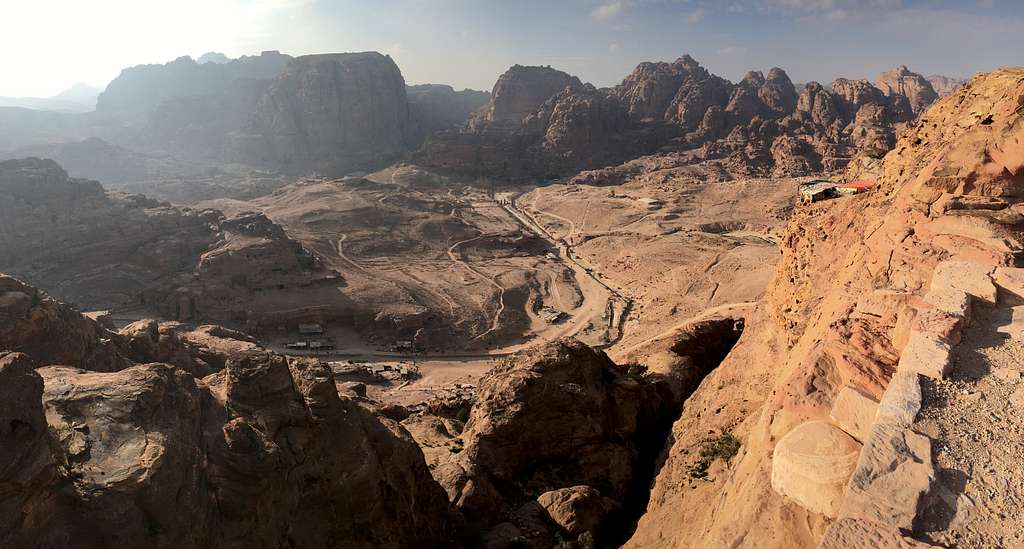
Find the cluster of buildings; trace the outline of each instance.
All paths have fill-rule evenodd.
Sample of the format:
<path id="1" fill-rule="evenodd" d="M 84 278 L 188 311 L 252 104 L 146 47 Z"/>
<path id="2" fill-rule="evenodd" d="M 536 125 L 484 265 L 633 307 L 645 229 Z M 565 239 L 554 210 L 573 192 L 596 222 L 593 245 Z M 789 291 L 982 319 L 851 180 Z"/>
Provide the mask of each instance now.
<path id="1" fill-rule="evenodd" d="M 864 180 L 857 180 L 850 182 L 839 182 L 828 180 L 814 180 L 806 183 L 800 184 L 799 189 L 799 194 L 801 202 L 806 203 L 811 203 L 845 196 L 858 194 L 870 191 L 875 185 L 874 181 Z"/>
<path id="2" fill-rule="evenodd" d="M 543 320 L 549 324 L 557 324 L 567 319 L 568 315 L 564 312 L 558 310 L 551 307 L 544 307 L 539 310 L 538 314 Z"/>
<path id="3" fill-rule="evenodd" d="M 305 351 L 313 353 L 327 352 L 335 349 L 335 345 L 333 340 L 325 335 L 323 325 L 315 323 L 298 324 L 298 337 L 290 341 L 285 344 L 286 349 L 293 351 Z"/>

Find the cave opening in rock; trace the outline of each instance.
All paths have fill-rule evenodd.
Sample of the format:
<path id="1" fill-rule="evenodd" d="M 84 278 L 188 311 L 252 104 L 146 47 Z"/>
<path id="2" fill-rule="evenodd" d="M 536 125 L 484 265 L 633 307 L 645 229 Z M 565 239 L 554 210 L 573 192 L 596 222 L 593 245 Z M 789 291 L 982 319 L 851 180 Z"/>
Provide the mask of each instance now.
<path id="1" fill-rule="evenodd" d="M 621 546 L 631 537 L 640 518 L 646 511 L 653 485 L 664 463 L 667 450 L 673 445 L 672 427 L 679 418 L 687 400 L 698 388 L 704 379 L 724 361 L 741 337 L 746 322 L 740 318 L 716 318 L 695 323 L 680 333 L 670 351 L 683 359 L 685 364 L 674 381 L 661 384 L 659 388 L 665 403 L 647 429 L 638 434 L 636 443 L 639 454 L 638 467 L 633 484 L 627 496 L 621 511 L 610 520 L 605 531 L 604 540 L 608 546 Z"/>

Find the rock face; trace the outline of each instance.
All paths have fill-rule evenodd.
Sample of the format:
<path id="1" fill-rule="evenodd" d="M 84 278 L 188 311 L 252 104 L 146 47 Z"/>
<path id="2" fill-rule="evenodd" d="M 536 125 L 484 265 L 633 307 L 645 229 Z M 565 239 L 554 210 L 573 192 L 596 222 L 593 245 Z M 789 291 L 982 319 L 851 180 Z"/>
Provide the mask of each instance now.
<path id="1" fill-rule="evenodd" d="M 145 347 L 135 346 L 137 363 L 127 362 L 117 371 L 95 372 L 69 356 L 38 359 L 31 355 L 0 350 L 0 485 L 6 487 L 0 505 L 0 542 L 5 546 L 65 546 L 71 538 L 79 547 L 138 546 L 169 547 L 370 547 L 451 546 L 457 518 L 449 513 L 443 490 L 431 478 L 420 451 L 404 432 L 381 422 L 352 401 L 339 398 L 331 369 L 315 360 L 290 360 L 255 347 L 242 351 L 228 343 L 220 370 L 201 379 L 171 364 L 151 363 Z M 126 336 L 108 333 L 101 340 L 83 330 L 73 334 L 97 345 L 108 338 L 117 346 L 127 346 Z M 0 349 L 30 347 L 32 329 L 0 343 Z M 41 306 L 69 317 L 77 314 L 45 296 Z M 63 365 L 46 366 L 59 359 Z"/>
<path id="2" fill-rule="evenodd" d="M 96 113 L 74 117 L 60 113 L 0 112 L 8 131 L 0 139 L 0 151 L 27 151 L 65 148 L 62 143 L 102 140 L 114 146 L 94 152 L 110 159 L 93 157 L 79 160 L 89 171 L 72 170 L 77 176 L 102 176 L 105 181 L 136 181 L 143 175 L 149 182 L 170 176 L 187 177 L 210 167 L 232 164 L 293 173 L 339 175 L 384 165 L 419 144 L 430 133 L 464 123 L 470 114 L 486 102 L 487 94 L 470 90 L 456 92 L 447 86 L 414 86 L 409 97 L 401 73 L 390 57 L 374 52 L 313 55 L 294 58 L 272 50 L 231 60 L 216 56 L 195 61 L 185 56 L 163 65 L 144 65 L 125 69 L 100 96 Z"/>
<path id="3" fill-rule="evenodd" d="M 561 527 L 577 535 L 595 526 L 611 509 L 632 501 L 638 472 L 645 457 L 644 441 L 649 441 L 672 405 L 671 392 L 655 378 L 643 379 L 629 375 L 605 356 L 573 340 L 562 340 L 519 356 L 494 369 L 480 381 L 476 400 L 461 436 L 465 448 L 433 471 L 455 506 L 466 514 L 467 519 L 483 530 L 500 523 L 505 515 L 534 500 L 531 494 L 572 489 L 541 496 L 540 503 Z M 615 519 L 609 518 L 602 527 L 610 529 Z"/>
<path id="4" fill-rule="evenodd" d="M 581 82 L 577 78 L 549 67 L 531 67 L 515 65 L 499 77 L 493 89 L 490 100 L 469 122 L 469 130 L 480 133 L 490 130 L 518 130 L 527 116 L 536 112 L 549 98 L 568 87 L 581 87 Z"/>
<path id="5" fill-rule="evenodd" d="M 895 130 L 921 112 L 936 96 L 926 80 L 905 70 L 885 74 L 879 81 L 884 91 L 865 81 L 838 80 L 828 89 L 812 81 L 799 93 L 785 72 L 776 66 L 765 75 L 754 70 L 736 85 L 709 72 L 688 55 L 669 63 L 642 63 L 615 88 L 598 90 L 550 67 L 514 67 L 500 77 L 490 103 L 460 132 L 450 132 L 430 138 L 415 156 L 418 163 L 467 174 L 497 176 L 509 179 L 555 178 L 620 162 L 657 150 L 690 151 L 691 161 L 723 160 L 736 175 L 798 175 L 840 168 L 859 151 L 879 157 L 895 144 Z M 569 116 L 549 116 L 560 109 Z"/>
<path id="6" fill-rule="evenodd" d="M 939 97 L 929 81 L 921 75 L 910 71 L 906 66 L 902 65 L 894 69 L 880 73 L 876 79 L 876 86 L 888 96 L 904 96 L 909 103 L 911 111 L 916 115 L 921 113 Z"/>
<path id="7" fill-rule="evenodd" d="M 248 123 L 240 132 L 229 139 L 226 152 L 228 159 L 254 164 L 309 166 L 324 173 L 342 175 L 349 171 L 366 168 L 384 159 L 392 159 L 405 150 L 410 136 L 409 108 L 404 79 L 391 57 L 374 52 L 312 55 L 295 58 L 267 88 L 257 103 Z"/>
<path id="8" fill-rule="evenodd" d="M 141 65 L 125 69 L 112 81 L 98 99 L 96 110 L 114 112 L 134 112 L 139 113 L 151 111 L 168 99 L 186 97 L 222 95 L 239 81 L 269 80 L 277 77 L 292 58 L 275 51 L 267 51 L 258 56 L 245 56 L 227 63 L 198 63 L 190 57 L 184 56 L 164 65 Z"/>
<path id="9" fill-rule="evenodd" d="M 98 182 L 71 178 L 54 161 L 31 158 L 0 163 L 0 269 L 36 283 L 54 295 L 86 307 L 143 306 L 176 320 L 225 322 L 254 329 L 263 321 L 278 316 L 273 312 L 281 308 L 262 290 L 320 292 L 313 300 L 331 302 L 327 288 L 342 281 L 262 214 L 246 213 L 228 219 L 218 211 L 181 209 L 137 195 L 107 193 Z M 334 299 L 336 314 L 347 314 L 339 293 Z"/>
<path id="10" fill-rule="evenodd" d="M 938 75 L 931 75 L 926 78 L 936 93 L 941 97 L 949 95 L 967 83 L 967 79 Z"/>
<path id="11" fill-rule="evenodd" d="M 407 86 L 406 92 L 415 129 L 420 135 L 420 141 L 431 132 L 459 127 L 466 123 L 470 115 L 488 103 L 490 93 L 468 89 L 456 91 L 449 85 L 422 84 Z"/>
<path id="12" fill-rule="evenodd" d="M 1023 126 L 1024 69 L 1004 69 L 975 77 L 968 85 L 925 110 L 878 166 L 852 162 L 850 177 L 874 176 L 879 184 L 871 194 L 796 208 L 781 245 L 782 257 L 763 303 L 750 318 L 740 343 L 689 399 L 672 432 L 674 442 L 655 481 L 649 505 L 627 547 L 770 547 L 816 546 L 831 532 L 827 547 L 921 546 L 910 538 L 931 539 L 929 531 L 919 530 L 925 493 L 936 494 L 933 443 L 915 428 L 914 418 L 921 406 L 921 377 L 904 362 L 919 359 L 941 367 L 941 351 L 924 358 L 913 333 L 926 331 L 937 339 L 952 337 L 950 324 L 969 315 L 969 300 L 979 304 L 994 297 L 989 275 L 997 265 L 1016 265 L 1020 253 L 1019 230 L 1024 171 Z M 859 444 L 842 431 L 855 431 L 864 443 L 856 470 L 846 484 L 838 514 L 851 520 L 831 521 L 836 498 L 816 502 L 819 496 L 839 494 L 835 487 L 797 496 L 804 481 L 787 485 L 777 472 L 793 471 L 794 457 L 802 455 L 809 464 L 813 455 L 793 451 L 793 439 L 810 430 L 828 430 L 829 438 L 852 450 Z M 817 124 L 880 104 L 878 94 L 862 84 L 844 81 L 829 98 L 818 86 L 808 85 L 799 102 Z M 707 433 L 727 429 L 744 442 L 740 455 L 711 482 L 695 483 L 687 478 Z M 826 465 L 812 473 L 823 477 L 839 469 Z M 799 474 L 811 474 L 812 466 L 795 467 Z M 869 434 L 863 424 L 875 409 Z M 960 261 L 981 265 L 969 269 Z"/>

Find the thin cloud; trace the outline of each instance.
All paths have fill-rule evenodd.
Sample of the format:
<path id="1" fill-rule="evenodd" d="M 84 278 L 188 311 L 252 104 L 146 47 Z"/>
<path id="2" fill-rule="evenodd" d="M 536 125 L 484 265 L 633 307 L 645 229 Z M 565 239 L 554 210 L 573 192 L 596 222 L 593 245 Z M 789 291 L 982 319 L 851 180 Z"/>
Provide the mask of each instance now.
<path id="1" fill-rule="evenodd" d="M 691 24 L 695 24 L 700 22 L 704 20 L 706 14 L 704 8 L 700 7 L 688 14 L 687 18 L 687 22 Z"/>
<path id="2" fill-rule="evenodd" d="M 726 46 L 728 47 L 721 48 L 716 51 L 717 55 L 724 57 L 740 56 L 746 54 L 748 50 L 744 47 L 734 46 Z"/>
<path id="3" fill-rule="evenodd" d="M 598 6 L 591 11 L 591 17 L 595 20 L 604 22 L 616 18 L 624 12 L 625 6 L 622 1 L 615 1 L 602 4 Z"/>

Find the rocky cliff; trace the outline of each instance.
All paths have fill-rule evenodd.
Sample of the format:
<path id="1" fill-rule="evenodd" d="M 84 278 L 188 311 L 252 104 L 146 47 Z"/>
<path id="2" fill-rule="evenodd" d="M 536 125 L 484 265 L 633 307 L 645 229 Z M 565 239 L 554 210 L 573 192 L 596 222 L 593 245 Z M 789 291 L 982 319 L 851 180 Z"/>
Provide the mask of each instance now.
<path id="1" fill-rule="evenodd" d="M 213 209 L 200 211 L 175 207 L 140 196 L 106 192 L 98 182 L 70 178 L 56 162 L 31 158 L 0 163 L 0 269 L 36 282 L 48 292 L 87 308 L 140 307 L 173 319 L 229 323 L 254 329 L 261 323 L 279 317 L 276 311 L 289 309 L 278 302 L 291 292 L 303 292 L 339 315 L 350 313 L 339 296 L 332 300 L 328 288 L 341 283 L 339 276 L 319 264 L 318 260 L 262 214 L 244 213 L 230 218 Z"/>
<path id="2" fill-rule="evenodd" d="M 904 96 L 909 104 L 910 110 L 916 115 L 922 112 L 937 99 L 938 95 L 928 80 L 919 74 L 911 72 L 906 66 L 902 65 L 894 69 L 879 74 L 875 83 L 877 87 L 890 97 Z"/>
<path id="3" fill-rule="evenodd" d="M 958 78 L 941 75 L 931 75 L 926 78 L 938 95 L 942 97 L 949 95 L 967 83 L 969 80 L 962 78 Z"/>
<path id="4" fill-rule="evenodd" d="M 456 91 L 451 86 L 434 84 L 407 85 L 406 94 L 409 102 L 411 115 L 420 141 L 432 132 L 461 126 L 469 119 L 470 115 L 482 107 L 489 101 L 490 93 L 467 89 Z"/>
<path id="5" fill-rule="evenodd" d="M 184 56 L 166 64 L 158 65 L 141 65 L 124 69 L 118 77 L 114 79 L 100 95 L 97 102 L 97 110 L 133 113 L 146 113 L 155 109 L 164 101 L 181 98 L 201 96 L 218 96 L 227 93 L 239 81 L 268 81 L 279 76 L 293 57 L 274 51 L 267 51 L 258 56 L 244 56 L 226 63 L 198 63 L 190 57 Z"/>
<path id="6" fill-rule="evenodd" d="M 956 510 L 979 482 L 1015 482 L 1011 468 L 988 464 L 990 479 L 970 478 L 964 486 L 945 455 L 963 452 L 956 435 L 918 417 L 927 407 L 931 418 L 954 412 L 945 379 L 985 374 L 951 373 L 977 359 L 976 351 L 965 349 L 958 362 L 952 358 L 973 317 L 989 318 L 1017 303 L 1020 244 L 1024 105 L 1024 70 L 1009 68 L 981 76 L 924 112 L 917 123 L 906 130 L 877 171 L 850 174 L 878 179 L 879 186 L 873 193 L 798 208 L 783 241 L 782 258 L 765 301 L 751 317 L 738 345 L 686 403 L 652 493 L 650 503 L 627 547 L 681 546 L 776 547 L 925 547 L 929 543 L 974 545 L 1016 539 L 1004 513 L 984 507 Z M 713 466 L 707 479 L 695 480 L 689 472 L 713 433 L 728 433 L 743 442 L 735 460 Z M 995 331 L 996 325 L 976 324 L 970 330 Z"/>
<path id="7" fill-rule="evenodd" d="M 500 77 L 489 102 L 461 132 L 449 132 L 430 138 L 415 158 L 423 164 L 475 175 L 490 175 L 513 179 L 562 177 L 586 169 L 610 165 L 656 151 L 690 151 L 692 161 L 721 160 L 737 175 L 799 175 L 841 169 L 858 151 L 879 157 L 893 146 L 896 131 L 937 97 L 927 81 L 903 67 L 879 77 L 881 89 L 865 81 L 836 80 L 829 88 L 811 81 L 799 93 L 783 69 L 773 68 L 766 74 L 754 71 L 735 84 L 710 73 L 691 57 L 684 56 L 672 63 L 642 63 L 616 87 L 600 91 L 566 74 L 547 67 L 514 67 Z"/>
<path id="8" fill-rule="evenodd" d="M 0 274 L 0 314 L 6 328 L 0 341 L 0 483 L 0 543 L 8 547 L 108 547 L 112 545 L 163 547 L 367 547 L 452 546 L 459 517 L 451 513 L 443 491 L 431 477 L 419 449 L 397 424 L 382 422 L 351 400 L 339 398 L 331 369 L 313 359 L 290 360 L 257 347 L 240 336 L 223 330 L 180 331 L 176 325 L 132 325 L 120 333 L 110 332 L 23 283 Z M 50 344 L 76 340 L 86 347 L 100 348 L 116 362 L 95 363 L 95 354 L 57 354 L 34 345 L 41 330 L 50 334 Z M 198 378 L 180 365 L 164 363 L 169 348 L 178 348 L 177 356 L 214 371 Z"/>
<path id="9" fill-rule="evenodd" d="M 96 112 L 77 116 L 0 108 L 0 116 L 10 129 L 0 139 L 0 150 L 9 158 L 40 150 L 64 150 L 73 142 L 94 143 L 97 137 L 113 145 L 113 149 L 97 149 L 95 157 L 74 162 L 86 168 L 76 176 L 105 175 L 109 181 L 138 181 L 142 175 L 155 186 L 165 178 L 187 176 L 210 167 L 232 163 L 293 173 L 319 172 L 337 175 L 381 166 L 420 144 L 431 133 L 465 123 L 470 114 L 487 102 L 487 94 L 470 90 L 456 92 L 448 86 L 423 85 L 407 89 L 399 69 L 389 57 L 373 52 L 315 55 L 296 58 L 273 51 L 222 62 L 197 62 L 186 56 L 162 65 L 143 65 L 123 70 L 101 95 Z"/>
<path id="10" fill-rule="evenodd" d="M 225 153 L 227 159 L 253 164 L 309 167 L 321 172 L 341 175 L 349 171 L 368 168 L 381 161 L 395 158 L 406 149 L 410 135 L 410 115 L 404 79 L 391 58 L 374 52 L 301 56 L 291 61 L 285 71 L 269 85 L 256 104 L 248 123 L 228 140 Z"/>

